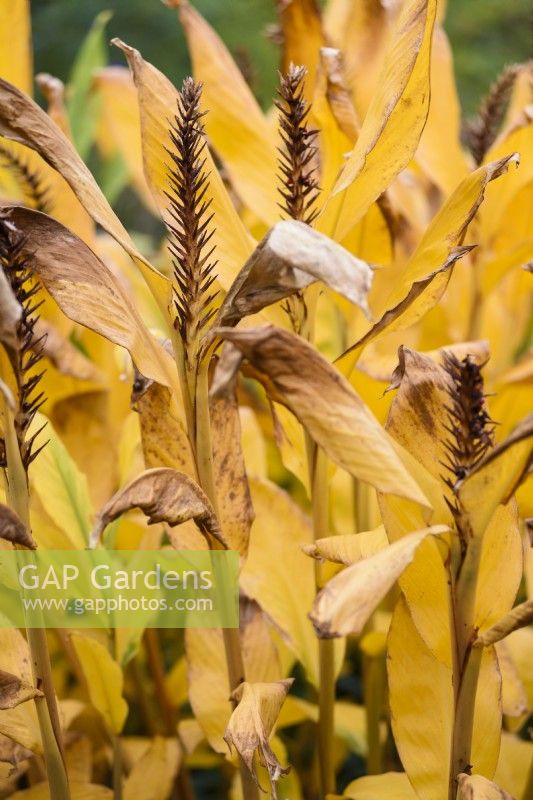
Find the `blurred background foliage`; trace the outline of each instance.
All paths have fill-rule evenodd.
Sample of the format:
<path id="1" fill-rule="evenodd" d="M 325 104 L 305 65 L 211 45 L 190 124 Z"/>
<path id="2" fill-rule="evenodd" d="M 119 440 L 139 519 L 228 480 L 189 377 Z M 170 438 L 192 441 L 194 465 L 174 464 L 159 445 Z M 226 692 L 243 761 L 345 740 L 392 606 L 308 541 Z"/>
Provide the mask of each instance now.
<path id="1" fill-rule="evenodd" d="M 183 35 L 175 12 L 156 0 L 31 0 L 32 8 L 36 72 L 48 72 L 66 81 L 77 52 L 95 16 L 103 10 L 108 9 L 114 14 L 108 24 L 109 40 L 115 35 L 141 50 L 145 58 L 153 63 L 178 85 L 188 70 L 188 59 Z M 452 43 L 459 89 L 465 114 L 471 116 L 493 80 L 505 64 L 527 59 L 531 54 L 531 23 L 533 14 L 530 0 L 449 0 L 446 27 Z M 275 0 L 194 0 L 194 4 L 216 29 L 239 62 L 263 105 L 268 106 L 275 90 L 277 61 L 277 48 L 269 36 L 275 21 Z M 124 63 L 122 56 L 115 48 L 110 48 L 111 63 Z"/>

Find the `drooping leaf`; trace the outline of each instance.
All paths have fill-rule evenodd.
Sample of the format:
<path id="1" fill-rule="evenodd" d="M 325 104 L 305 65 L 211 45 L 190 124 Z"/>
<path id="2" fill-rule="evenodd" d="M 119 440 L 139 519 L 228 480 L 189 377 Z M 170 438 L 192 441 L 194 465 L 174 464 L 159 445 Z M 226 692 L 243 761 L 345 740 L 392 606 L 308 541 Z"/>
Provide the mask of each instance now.
<path id="1" fill-rule="evenodd" d="M 5 80 L 0 79 L 0 135 L 33 149 L 54 169 L 62 175 L 92 218 L 118 242 L 135 261 L 152 291 L 162 311 L 166 313 L 170 297 L 170 285 L 167 279 L 153 268 L 135 247 L 128 234 L 109 205 L 93 177 L 66 136 L 36 103 Z"/>
<path id="2" fill-rule="evenodd" d="M 34 686 L 16 675 L 0 670 L 0 710 L 12 709 L 21 704 L 36 697 L 43 697 L 42 692 Z"/>
<path id="3" fill-rule="evenodd" d="M 197 484 L 186 475 L 170 468 L 156 468 L 145 471 L 117 493 L 99 512 L 90 539 L 91 546 L 95 547 L 107 525 L 127 511 L 139 507 L 149 519 L 149 523 L 165 522 L 172 526 L 181 524 L 193 518 L 202 533 L 209 534 L 219 541 L 224 547 L 228 546 L 221 531 L 215 514 L 207 497 Z"/>
<path id="4" fill-rule="evenodd" d="M 428 535 L 439 535 L 448 532 L 447 526 L 435 526 L 408 535 L 373 555 L 356 562 L 345 569 L 330 580 L 317 596 L 310 614 L 317 635 L 321 638 L 329 638 L 361 633 L 364 626 L 381 601 L 414 557 L 418 546 Z"/>
<path id="5" fill-rule="evenodd" d="M 241 351 L 259 376 L 263 376 L 271 398 L 286 405 L 330 458 L 359 479 L 369 483 L 382 491 L 410 498 L 423 504 L 427 502 L 422 492 L 406 470 L 391 441 L 368 409 L 345 379 L 311 346 L 296 335 L 271 326 L 245 330 L 218 329 L 218 333 Z M 300 378 L 301 374 L 309 377 L 305 383 Z"/>
<path id="6" fill-rule="evenodd" d="M 259 785 L 254 759 L 257 752 L 260 763 L 267 768 L 273 798 L 277 798 L 276 783 L 280 777 L 288 772 L 279 762 L 269 744 L 269 739 L 286 696 L 294 679 L 286 679 L 275 683 L 257 683 L 243 682 L 231 695 L 238 703 L 229 721 L 224 737 L 230 749 L 234 747 L 239 753 L 254 778 L 255 782 Z"/>
<path id="7" fill-rule="evenodd" d="M 12 708 L 2 710 L 0 714 L 0 734 L 19 744 L 23 747 L 35 753 L 42 753 L 42 746 L 41 735 L 35 706 L 33 702 L 24 702 Z M 21 632 L 14 628 L 2 628 L 0 632 L 0 669 L 5 673 L 15 675 L 26 686 L 31 686 L 33 682 L 31 667 L 31 658 L 27 642 Z"/>
<path id="8" fill-rule="evenodd" d="M 118 664 L 112 657 L 106 647 L 99 642 L 92 638 L 78 634 L 71 634 L 70 638 L 84 674 L 91 703 L 102 716 L 106 724 L 111 732 L 118 735 L 122 729 L 128 713 L 128 707 L 123 697 L 123 674 Z"/>
<path id="9" fill-rule="evenodd" d="M 301 222 L 294 220 L 284 220 L 276 224 L 259 244 L 240 272 L 228 293 L 220 309 L 216 322 L 219 326 L 236 325 L 242 317 L 258 312 L 266 306 L 283 299 L 298 290 L 303 289 L 318 280 L 340 293 L 368 314 L 367 296 L 372 280 L 372 272 L 368 264 L 356 258 L 332 240 Z"/>
<path id="10" fill-rule="evenodd" d="M 25 235 L 20 249 L 22 255 L 31 256 L 32 267 L 44 285 L 67 316 L 126 348 L 143 374 L 167 385 L 172 385 L 172 374 L 173 366 L 170 357 L 148 331 L 136 307 L 119 281 L 85 243 L 57 221 L 37 211 L 12 205 L 9 209 L 11 220 Z"/>

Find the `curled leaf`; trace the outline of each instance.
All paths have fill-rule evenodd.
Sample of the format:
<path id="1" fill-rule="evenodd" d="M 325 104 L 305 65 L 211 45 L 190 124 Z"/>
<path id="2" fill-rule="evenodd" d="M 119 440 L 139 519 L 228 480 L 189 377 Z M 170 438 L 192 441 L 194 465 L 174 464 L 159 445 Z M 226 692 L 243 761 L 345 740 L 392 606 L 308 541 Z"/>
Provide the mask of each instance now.
<path id="1" fill-rule="evenodd" d="M 500 641 L 516 630 L 530 625 L 533 621 L 533 600 L 529 600 L 519 605 L 514 608 L 502 619 L 478 637 L 476 643 L 484 646 L 488 646 Z"/>
<path id="2" fill-rule="evenodd" d="M 353 534 L 337 535 L 318 539 L 311 545 L 302 545 L 302 550 L 312 558 L 331 561 L 331 562 L 348 566 L 356 562 L 374 555 L 388 546 L 388 541 L 384 526 L 380 526 L 374 530 Z"/>
<path id="3" fill-rule="evenodd" d="M 296 335 L 271 325 L 246 330 L 218 329 L 218 334 L 231 342 L 241 351 L 266 387 L 272 399 L 286 405 L 330 458 L 356 477 L 376 487 L 381 491 L 409 498 L 424 505 L 428 501 L 403 464 L 394 444 L 350 385 L 313 347 Z M 303 374 L 307 377 L 305 382 L 300 379 Z"/>
<path id="4" fill-rule="evenodd" d="M 258 780 L 254 762 L 254 753 L 258 753 L 260 762 L 268 770 L 273 796 L 277 797 L 275 784 L 282 775 L 287 774 L 289 770 L 282 767 L 269 744 L 269 739 L 293 680 L 292 678 L 270 683 L 243 683 L 233 692 L 232 697 L 238 704 L 231 717 L 223 737 L 230 749 L 235 746 L 258 786 Z"/>
<path id="5" fill-rule="evenodd" d="M 409 534 L 371 557 L 356 562 L 331 579 L 316 597 L 310 617 L 319 638 L 330 638 L 360 633 L 373 612 L 408 565 L 412 562 L 419 544 L 429 535 L 437 535 L 445 533 L 449 530 L 446 526 L 435 526 Z"/>
<path id="6" fill-rule="evenodd" d="M 154 269 L 135 247 L 128 234 L 111 208 L 92 175 L 65 134 L 44 111 L 29 97 L 5 80 L 0 79 L 0 134 L 13 141 L 18 142 L 34 150 L 67 181 L 83 206 L 96 222 L 114 238 L 136 262 L 163 310 L 165 310 L 170 296 L 170 283 L 166 278 Z"/>
<path id="7" fill-rule="evenodd" d="M 318 279 L 357 305 L 368 315 L 367 295 L 372 284 L 372 270 L 367 263 L 357 258 L 325 235 L 296 220 L 284 220 L 276 224 L 258 245 L 237 277 L 229 291 L 220 310 L 217 322 L 219 326 L 232 326 L 245 316 L 259 311 L 266 306 L 285 298 L 296 291 L 305 288 Z"/>
<path id="8" fill-rule="evenodd" d="M 512 796 L 494 783 L 481 775 L 469 775 L 465 773 L 461 773 L 458 777 L 458 787 L 457 800 L 513 800 Z"/>
<path id="9" fill-rule="evenodd" d="M 41 691 L 36 688 L 19 677 L 3 670 L 0 670 L 0 710 L 4 710 L 13 708 L 26 701 L 34 698 L 43 696 Z"/>
<path id="10" fill-rule="evenodd" d="M 0 504 L 0 538 L 10 542 L 15 545 L 19 545 L 31 549 L 36 549 L 37 546 L 31 535 L 15 512 L 5 505 Z"/>
<path id="11" fill-rule="evenodd" d="M 156 468 L 144 472 L 117 493 L 100 511 L 90 538 L 90 545 L 94 548 L 98 542 L 106 526 L 124 513 L 134 508 L 140 508 L 149 519 L 149 523 L 165 522 L 171 526 L 179 525 L 191 519 L 195 521 L 202 533 L 211 535 L 225 547 L 226 543 L 211 505 L 207 497 L 197 484 L 184 474 L 170 468 Z"/>

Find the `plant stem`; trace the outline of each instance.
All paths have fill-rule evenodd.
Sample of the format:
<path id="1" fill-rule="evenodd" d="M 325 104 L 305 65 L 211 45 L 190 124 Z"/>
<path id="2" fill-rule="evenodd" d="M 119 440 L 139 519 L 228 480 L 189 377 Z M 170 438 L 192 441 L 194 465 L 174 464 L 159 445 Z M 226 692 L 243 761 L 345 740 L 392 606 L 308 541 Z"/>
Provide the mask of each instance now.
<path id="1" fill-rule="evenodd" d="M 35 685 L 42 691 L 44 697 L 36 697 L 35 701 L 42 741 L 50 793 L 53 800 L 70 800 L 70 792 L 63 752 L 62 735 L 53 683 L 46 630 L 42 628 L 27 628 L 27 637 L 31 658 Z M 15 430 L 13 414 L 4 397 L 4 411 L 6 455 L 9 479 L 8 492 L 10 506 L 17 514 L 28 530 L 30 530 L 29 501 L 27 478 L 22 461 Z"/>
<path id="2" fill-rule="evenodd" d="M 219 515 L 213 468 L 211 427 L 209 405 L 209 386 L 208 377 L 209 359 L 205 358 L 199 364 L 196 388 L 195 406 L 196 412 L 196 433 L 195 448 L 198 474 L 200 485 L 208 497 L 217 516 Z M 230 689 L 232 693 L 245 679 L 245 673 L 239 629 L 223 628 L 222 630 Z M 240 773 L 244 800 L 259 800 L 259 794 L 258 789 L 246 765 L 240 759 Z"/>
<path id="3" fill-rule="evenodd" d="M 452 595 L 454 610 L 455 629 L 453 633 L 455 639 L 456 655 L 454 662 L 455 711 L 449 781 L 449 800 L 455 800 L 457 789 L 457 777 L 459 773 L 469 771 L 471 764 L 471 750 L 476 696 L 482 653 L 482 648 L 472 646 L 475 638 L 475 604 L 482 545 L 481 539 L 470 537 L 464 557 L 462 561 Z"/>
<path id="4" fill-rule="evenodd" d="M 335 791 L 335 775 L 333 757 L 334 728 L 335 686 L 334 639 L 318 639 L 319 672 L 318 701 L 319 709 L 318 732 L 318 755 L 319 759 L 321 791 L 324 796 Z M 329 503 L 328 480 L 328 464 L 326 455 L 314 442 L 306 431 L 305 433 L 310 483 L 314 540 L 329 536 Z M 315 589 L 320 592 L 325 582 L 324 567 L 320 560 L 315 560 Z"/>
<path id="5" fill-rule="evenodd" d="M 122 752 L 120 744 L 120 740 L 118 735 L 112 735 L 113 757 L 113 796 L 114 800 L 122 800 L 123 794 L 123 763 Z"/>
<path id="6" fill-rule="evenodd" d="M 366 716 L 367 744 L 368 751 L 367 762 L 367 774 L 380 774 L 383 770 L 383 756 L 381 744 L 380 725 L 384 694 L 384 688 L 386 684 L 386 666 L 385 662 L 386 648 L 386 639 L 376 632 L 371 632 L 365 637 L 368 645 L 371 640 L 371 645 L 366 647 L 362 646 L 363 654 L 363 691 Z"/>

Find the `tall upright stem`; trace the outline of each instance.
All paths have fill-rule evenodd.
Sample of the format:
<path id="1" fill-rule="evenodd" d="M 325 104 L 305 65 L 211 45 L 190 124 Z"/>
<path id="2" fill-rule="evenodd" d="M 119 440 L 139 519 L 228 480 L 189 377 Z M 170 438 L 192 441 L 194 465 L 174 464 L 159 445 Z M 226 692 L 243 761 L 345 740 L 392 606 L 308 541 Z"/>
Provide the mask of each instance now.
<path id="1" fill-rule="evenodd" d="M 52 800 L 70 800 L 70 791 L 63 753 L 62 736 L 53 682 L 46 630 L 41 628 L 27 628 L 27 637 L 31 658 L 34 683 L 42 692 L 44 696 L 35 698 L 35 702 L 42 741 L 50 793 Z M 9 477 L 8 490 L 9 503 L 29 532 L 30 528 L 28 484 L 18 445 L 12 412 L 4 398 L 4 409 L 6 456 Z"/>
<path id="2" fill-rule="evenodd" d="M 196 387 L 195 407 L 196 411 L 196 435 L 195 448 L 199 481 L 202 488 L 211 502 L 215 513 L 219 516 L 213 466 L 211 427 L 209 405 L 209 388 L 208 375 L 209 361 L 206 357 L 199 365 Z M 222 629 L 230 690 L 231 694 L 245 679 L 245 673 L 239 629 L 229 628 Z M 246 765 L 240 759 L 240 773 L 244 800 L 259 800 L 259 794 L 258 789 Z"/>

